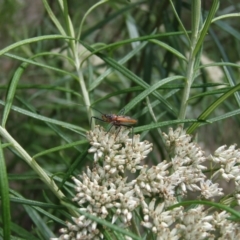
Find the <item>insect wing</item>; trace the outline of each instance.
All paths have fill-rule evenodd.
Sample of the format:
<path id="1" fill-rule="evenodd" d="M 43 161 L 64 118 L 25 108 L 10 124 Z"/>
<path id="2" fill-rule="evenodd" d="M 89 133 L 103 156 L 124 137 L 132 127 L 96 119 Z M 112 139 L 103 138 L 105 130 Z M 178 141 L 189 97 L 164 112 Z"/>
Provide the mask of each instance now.
<path id="1" fill-rule="evenodd" d="M 117 123 L 118 121 L 119 125 L 124 125 L 122 126 L 127 125 L 133 125 L 137 123 L 137 120 L 127 116 L 117 116 Z"/>
<path id="2" fill-rule="evenodd" d="M 123 114 L 124 116 L 125 108 L 122 108 L 118 113 L 117 115 L 113 114 L 111 115 L 116 116 L 116 121 L 119 115 L 120 116 L 124 117 Z M 110 131 L 110 129 L 114 126 L 118 126 L 118 124 L 115 124 L 109 121 L 107 122 L 110 122 L 107 127 L 108 131 Z M 121 124 L 120 122 L 120 124 L 119 127 Z"/>

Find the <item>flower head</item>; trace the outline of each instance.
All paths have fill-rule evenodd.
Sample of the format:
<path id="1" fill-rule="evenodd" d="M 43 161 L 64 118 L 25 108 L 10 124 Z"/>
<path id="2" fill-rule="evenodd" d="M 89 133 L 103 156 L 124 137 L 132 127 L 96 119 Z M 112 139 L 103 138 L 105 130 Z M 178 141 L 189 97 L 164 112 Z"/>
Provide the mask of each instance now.
<path id="1" fill-rule="evenodd" d="M 140 142 L 140 135 L 134 135 L 132 139 L 128 137 L 129 129 L 122 127 L 117 132 L 106 132 L 101 126 L 96 126 L 93 131 L 87 132 L 87 137 L 90 142 L 91 146 L 88 153 L 94 153 L 94 161 L 95 163 L 93 168 L 87 167 L 86 172 L 81 174 L 78 178 L 72 177 L 76 186 L 75 189 L 77 193 L 73 199 L 79 206 L 81 210 L 96 216 L 102 219 L 108 218 L 113 223 L 119 220 L 125 227 L 131 224 L 132 213 L 140 204 L 141 200 L 138 193 L 139 189 L 135 186 L 136 180 L 128 181 L 128 177 L 123 177 L 126 171 L 134 173 L 138 170 L 142 169 L 142 162 L 152 149 L 152 145 L 148 141 Z M 84 215 L 77 218 L 72 218 L 73 223 L 67 223 L 67 228 L 61 229 L 62 234 L 59 239 L 102 239 L 103 237 L 100 233 L 97 222 L 87 219 Z"/>
<path id="2" fill-rule="evenodd" d="M 220 165 L 220 169 L 218 172 L 226 181 L 230 181 L 231 179 L 235 180 L 235 185 L 240 186 L 240 179 L 239 175 L 240 169 L 239 162 L 240 164 L 240 149 L 236 149 L 236 145 L 231 145 L 228 149 L 226 145 L 220 147 L 215 151 L 214 155 L 210 155 L 209 159 L 210 159 L 215 163 Z M 240 190 L 240 187 L 237 189 Z"/>
<path id="3" fill-rule="evenodd" d="M 220 234 L 222 239 L 238 239 L 240 235 L 239 224 L 228 220 L 229 215 L 223 211 L 211 213 L 202 205 L 189 206 L 186 210 L 179 206 L 179 199 L 184 200 L 188 193 L 192 192 L 200 198 L 213 200 L 217 196 L 223 196 L 223 189 L 203 172 L 208 168 L 203 164 L 210 159 L 206 157 L 204 152 L 182 128 L 170 129 L 168 134 L 164 134 L 166 148 L 169 154 L 169 159 L 152 166 L 144 165 L 143 161 L 152 149 L 152 144 L 147 141 L 140 141 L 140 136 L 135 134 L 132 138 L 128 137 L 129 129 L 121 127 L 115 131 L 107 132 L 101 127 L 97 126 L 86 134 L 91 146 L 88 152 L 94 154 L 94 162 L 93 167 L 88 167 L 80 176 L 72 178 L 75 184 L 76 193 L 73 200 L 78 205 L 80 210 L 90 214 L 101 219 L 105 219 L 124 228 L 132 225 L 134 213 L 141 217 L 141 226 L 148 229 L 152 236 L 159 240 L 172 239 L 214 239 L 216 231 Z M 102 228 L 97 222 L 84 216 L 72 217 L 71 223 L 67 221 L 67 227 L 60 230 L 61 236 L 57 239 L 103 239 Z M 217 149 L 211 158 L 213 162 L 221 166 L 215 173 L 221 173 L 225 180 L 235 178 L 236 189 L 240 188 L 239 166 L 240 160 L 240 154 L 234 145 L 227 149 L 223 147 Z M 239 191 L 231 195 L 239 203 Z M 124 239 L 131 239 L 129 236 Z"/>
<path id="4" fill-rule="evenodd" d="M 90 142 L 92 146 L 89 150 L 90 153 L 94 153 L 94 158 L 95 162 L 100 161 L 98 160 L 103 159 L 104 169 L 106 169 L 110 174 L 114 174 L 119 172 L 123 173 L 126 169 L 133 172 L 142 168 L 142 162 L 148 154 L 152 149 L 152 144 L 147 141 L 141 142 L 139 135 L 134 135 L 132 139 L 128 137 L 129 129 L 122 127 L 118 130 L 118 134 L 116 136 L 116 132 L 110 132 L 106 133 L 102 127 L 96 126 L 93 131 L 87 132 L 87 137 Z"/>

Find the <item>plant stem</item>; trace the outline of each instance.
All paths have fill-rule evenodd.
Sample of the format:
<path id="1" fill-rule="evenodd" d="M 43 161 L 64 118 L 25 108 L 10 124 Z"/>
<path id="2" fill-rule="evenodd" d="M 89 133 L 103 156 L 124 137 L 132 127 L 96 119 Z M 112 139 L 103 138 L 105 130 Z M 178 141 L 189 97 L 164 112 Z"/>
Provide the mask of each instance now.
<path id="1" fill-rule="evenodd" d="M 24 161 L 26 161 L 29 166 L 37 173 L 40 178 L 51 190 L 56 196 L 59 200 L 62 200 L 64 196 L 65 197 L 63 193 L 59 190 L 58 186 L 57 186 L 52 178 L 50 178 L 44 170 L 38 164 L 21 146 L 8 132 L 6 129 L 0 126 L 0 135 L 10 143 L 20 155 Z M 78 216 L 76 212 L 71 209 L 68 210 L 75 216 Z"/>
<path id="2" fill-rule="evenodd" d="M 196 44 L 198 40 L 199 30 L 201 11 L 201 0 L 194 0 L 196 1 L 192 1 L 192 30 L 191 41 L 189 58 L 188 63 L 184 89 L 183 94 L 180 111 L 179 114 L 178 119 L 184 119 L 186 118 L 186 114 L 188 103 L 188 101 L 192 84 L 194 82 L 195 74 L 194 68 L 196 59 L 196 55 L 193 54 Z"/>

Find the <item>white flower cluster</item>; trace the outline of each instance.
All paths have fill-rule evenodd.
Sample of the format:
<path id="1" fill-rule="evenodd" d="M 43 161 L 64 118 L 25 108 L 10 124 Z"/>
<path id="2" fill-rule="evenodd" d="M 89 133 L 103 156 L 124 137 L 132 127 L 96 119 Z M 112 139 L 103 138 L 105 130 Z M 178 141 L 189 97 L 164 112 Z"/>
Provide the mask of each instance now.
<path id="1" fill-rule="evenodd" d="M 96 126 L 94 130 L 86 133 L 91 145 L 89 152 L 94 154 L 94 160 L 95 164 L 92 170 L 88 167 L 85 173 L 78 177 L 80 179 L 73 178 L 76 185 L 76 196 L 72 199 L 79 204 L 81 210 L 104 219 L 111 216 L 111 222 L 114 223 L 119 220 L 124 227 L 129 226 L 131 221 L 133 212 L 140 204 L 140 198 L 136 195 L 135 186 L 136 180 L 127 182 L 128 178 L 123 176 L 128 172 L 133 173 L 143 168 L 142 162 L 152 149 L 152 144 L 146 141 L 140 143 L 140 136 L 136 135 L 132 138 L 128 138 L 129 129 L 124 128 L 120 128 L 119 131 L 106 133 L 102 127 Z M 73 224 L 67 223 L 68 227 L 60 230 L 63 234 L 57 239 L 103 239 L 103 236 L 99 230 L 96 222 L 90 220 L 82 216 L 79 218 L 73 218 Z"/>
<path id="2" fill-rule="evenodd" d="M 79 209 L 99 218 L 107 220 L 125 229 L 135 222 L 134 217 L 141 215 L 142 221 L 138 223 L 149 230 L 150 234 L 159 240 L 176 239 L 216 239 L 216 235 L 220 239 L 240 239 L 240 225 L 227 219 L 230 215 L 226 212 L 208 212 L 202 204 L 185 210 L 182 206 L 172 206 L 179 203 L 192 192 L 200 199 L 208 199 L 212 200 L 223 195 L 223 191 L 218 184 L 207 178 L 203 171 L 208 169 L 202 164 L 209 160 L 199 146 L 191 141 L 191 137 L 184 132 L 180 127 L 174 132 L 171 128 L 168 134 L 163 134 L 170 157 L 169 161 L 165 160 L 155 166 L 143 165 L 143 161 L 152 149 L 152 144 L 147 141 L 140 142 L 140 136 L 136 135 L 132 138 L 128 138 L 129 129 L 122 127 L 115 132 L 106 133 L 102 127 L 96 126 L 94 130 L 87 133 L 87 137 L 91 145 L 89 152 L 94 154 L 94 164 L 92 168 L 87 167 L 86 172 L 80 175 L 78 179 L 73 177 L 77 193 L 73 200 L 79 205 Z M 67 228 L 60 230 L 62 234 L 58 239 L 103 239 L 102 228 L 94 221 L 90 220 L 83 215 L 78 218 L 72 218 L 73 223 L 67 223 Z M 228 180 L 234 178 L 236 183 L 240 184 L 237 173 L 240 153 L 232 145 L 229 149 L 219 148 L 211 158 L 217 164 L 222 165 L 217 172 L 222 174 L 223 178 Z M 135 227 L 141 232 L 140 226 Z M 240 194 L 235 197 L 240 200 Z"/>
<path id="3" fill-rule="evenodd" d="M 148 141 L 140 142 L 140 135 L 134 135 L 132 139 L 128 139 L 129 129 L 121 127 L 117 132 L 109 132 L 107 135 L 105 130 L 101 127 L 97 126 L 94 130 L 89 132 L 87 136 L 92 146 L 89 151 L 90 153 L 94 153 L 94 159 L 97 163 L 104 155 L 104 168 L 111 175 L 115 173 L 117 174 L 120 172 L 124 173 L 126 169 L 133 173 L 142 168 L 142 161 L 148 154 L 152 149 L 152 145 Z"/>
<path id="4" fill-rule="evenodd" d="M 213 184 L 211 180 L 205 180 L 206 176 L 203 174 L 203 170 L 207 170 L 207 167 L 202 165 L 207 159 L 204 154 L 202 150 L 195 142 L 191 142 L 191 137 L 185 133 L 186 132 L 179 127 L 175 132 L 170 128 L 168 135 L 163 133 L 164 138 L 171 157 L 172 167 L 172 173 L 170 177 L 180 188 L 183 195 L 187 193 L 187 190 L 197 192 L 195 191 L 200 191 L 202 196 L 207 199 L 223 195 L 221 188 L 218 188 L 218 184 Z"/>
<path id="5" fill-rule="evenodd" d="M 237 187 L 237 191 L 240 191 L 240 165 L 239 167 L 240 161 L 240 151 L 239 149 L 235 149 L 237 145 L 232 145 L 227 149 L 226 145 L 220 147 L 215 151 L 214 155 L 211 155 L 210 158 L 216 165 L 220 167 L 219 171 L 215 172 L 215 177 L 219 174 L 228 182 L 233 179 L 234 180 Z"/>

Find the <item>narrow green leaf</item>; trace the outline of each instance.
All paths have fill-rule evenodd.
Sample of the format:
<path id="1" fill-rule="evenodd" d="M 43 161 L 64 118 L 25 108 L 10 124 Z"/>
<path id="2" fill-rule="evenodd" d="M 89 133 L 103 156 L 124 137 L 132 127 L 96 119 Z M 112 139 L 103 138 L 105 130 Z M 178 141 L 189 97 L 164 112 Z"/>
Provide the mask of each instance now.
<path id="1" fill-rule="evenodd" d="M 85 131 L 87 130 L 78 126 L 61 121 L 50 118 L 34 113 L 18 107 L 14 106 L 12 106 L 11 109 L 15 111 L 25 115 L 36 119 L 42 121 L 54 124 L 59 125 L 62 127 L 72 130 L 76 130 L 83 135 L 84 135 L 83 133 L 87 132 Z M 5 105 L 5 102 L 0 100 L 0 104 L 3 105 Z"/>
<path id="2" fill-rule="evenodd" d="M 69 148 L 73 148 L 72 147 L 80 145 L 85 144 L 89 141 L 85 140 L 79 140 L 81 141 L 72 142 L 68 144 L 63 145 L 49 149 L 48 149 L 37 154 L 32 157 L 32 158 L 36 159 L 38 157 L 52 153 L 57 151 L 61 151 Z"/>
<path id="3" fill-rule="evenodd" d="M 103 97 L 100 98 L 92 103 L 91 106 L 93 106 L 99 103 L 100 102 L 104 101 L 104 100 L 108 99 L 113 96 L 117 96 L 121 94 L 135 92 L 144 90 L 142 89 L 144 88 L 137 86 L 136 87 L 132 87 L 125 89 L 119 90 L 115 92 L 108 94 Z"/>
<path id="4" fill-rule="evenodd" d="M 139 37 L 138 24 L 137 26 L 135 19 L 129 14 L 131 13 L 127 13 L 126 15 L 126 19 L 125 20 L 128 32 L 129 35 L 131 39 L 134 38 L 135 38 Z M 137 47 L 137 45 L 138 47 L 140 43 L 139 41 L 137 42 L 132 42 L 131 44 L 133 49 Z"/>
<path id="5" fill-rule="evenodd" d="M 57 68 L 41 63 L 34 61 L 30 59 L 24 58 L 13 54 L 7 53 L 5 53 L 4 56 L 7 56 L 12 58 L 15 59 L 19 60 L 26 63 L 34 65 L 40 67 L 48 69 L 68 75 L 77 80 L 78 80 L 78 77 L 76 75 L 61 69 Z M 43 53 L 35 55 L 31 57 L 32 59 L 36 58 L 40 56 L 49 55 L 54 55 L 50 52 L 46 53 Z M 69 59 L 71 58 L 67 58 L 71 63 L 73 61 Z"/>
<path id="6" fill-rule="evenodd" d="M 24 208 L 26 212 L 36 226 L 39 231 L 44 238 L 45 239 L 49 239 L 50 237 L 54 237 L 54 235 L 50 228 L 47 225 L 38 212 L 33 208 L 29 206 L 25 205 L 23 205 Z"/>
<path id="7" fill-rule="evenodd" d="M 144 125 L 137 127 L 134 128 L 134 133 L 143 132 L 143 131 L 147 131 L 158 128 L 166 126 L 170 126 L 183 123 L 191 123 L 198 122 L 198 120 L 196 119 L 186 119 L 182 120 L 174 120 L 161 122 L 153 123 L 146 125 Z"/>
<path id="8" fill-rule="evenodd" d="M 42 239 L 49 239 L 55 237 L 54 233 L 51 230 L 45 222 L 44 219 L 41 218 L 40 214 L 38 214 L 36 210 L 28 206 L 24 206 L 25 210 L 26 210 L 27 214 L 32 221 L 35 227 L 38 231 L 39 233 L 42 237 Z"/>
<path id="9" fill-rule="evenodd" d="M 235 93 L 235 92 L 240 90 L 240 83 L 233 88 L 224 94 L 211 104 L 198 118 L 199 121 L 206 121 L 207 117 L 224 101 L 230 96 Z M 199 126 L 201 125 L 201 122 L 196 122 L 198 123 L 194 123 L 188 128 L 187 133 L 190 134 Z"/>
<path id="10" fill-rule="evenodd" d="M 150 94 L 152 93 L 163 85 L 170 82 L 175 80 L 184 79 L 184 77 L 182 76 L 172 76 L 174 77 L 169 77 L 165 79 L 159 81 L 153 85 L 146 89 L 132 100 L 124 107 L 125 109 L 125 113 L 126 113 L 131 109 L 138 103 L 145 98 Z"/>
<path id="11" fill-rule="evenodd" d="M 23 197 L 20 193 L 12 189 L 10 191 L 11 196 L 10 201 L 11 199 L 11 202 L 19 204 L 34 207 L 32 208 L 36 207 L 36 210 L 39 211 L 39 209 L 48 208 L 57 209 L 55 208 L 62 209 L 66 209 L 64 206 L 55 204 L 50 202 L 51 201 L 47 200 L 49 202 L 43 202 L 32 200 L 27 199 Z M 69 187 L 73 189 L 74 187 L 74 185 L 72 184 L 68 184 Z M 48 199 L 46 195 L 47 194 L 43 194 L 45 195 L 45 199 Z M 56 179 L 55 175 L 52 179 Z M 59 181 L 61 180 L 59 177 L 57 181 Z M 41 210 L 40 211 L 41 213 Z"/>
<path id="12" fill-rule="evenodd" d="M 10 45 L 7 47 L 0 50 L 0 56 L 16 48 L 26 44 L 30 44 L 36 42 L 45 40 L 60 39 L 74 39 L 72 38 L 67 36 L 57 35 L 46 35 L 44 36 L 40 36 L 27 39 L 22 40 Z"/>
<path id="13" fill-rule="evenodd" d="M 234 38 L 239 41 L 240 39 L 240 35 L 239 31 L 227 23 L 228 22 L 223 21 L 219 21 L 215 23 L 217 26 L 227 33 L 231 34 Z"/>
<path id="14" fill-rule="evenodd" d="M 196 1 L 191 1 L 191 26 L 192 24 L 191 31 L 192 29 L 191 40 L 192 42 L 189 44 L 193 46 L 196 41 L 198 37 L 199 32 L 199 28 L 201 19 L 201 0 L 194 0 Z"/>
<path id="15" fill-rule="evenodd" d="M 68 170 L 64 175 L 63 179 L 59 187 L 59 189 L 61 189 L 65 183 L 77 168 L 81 169 L 82 164 L 83 166 L 84 160 L 85 160 L 88 153 L 88 150 L 90 146 L 90 145 L 89 143 L 82 152 L 80 156 L 72 163 Z"/>
<path id="16" fill-rule="evenodd" d="M 69 14 L 68 3 L 68 1 L 64 0 L 66 1 L 61 1 L 62 4 L 60 4 L 61 8 L 62 8 L 65 21 L 65 27 L 67 30 L 67 35 L 71 36 L 71 37 L 75 38 L 75 32 L 73 24 L 71 18 Z M 72 51 L 74 48 L 74 44 L 75 46 L 74 42 L 71 42 L 70 45 L 72 48 L 73 46 Z"/>
<path id="17" fill-rule="evenodd" d="M 99 1 L 94 4 L 87 10 L 82 18 L 82 19 L 80 23 L 79 30 L 77 36 L 77 40 L 80 40 L 83 26 L 83 24 L 85 21 L 87 16 L 96 8 L 102 4 L 106 3 L 107 2 L 109 1 L 107 0 L 101 0 Z"/>
<path id="18" fill-rule="evenodd" d="M 134 42 L 142 42 L 148 41 L 152 39 L 163 38 L 171 37 L 185 34 L 182 32 L 169 32 L 167 33 L 156 34 L 152 34 L 145 36 L 141 36 L 136 38 L 132 38 L 123 40 L 109 44 L 105 45 L 105 43 L 103 47 L 92 49 L 93 48 L 89 46 L 89 48 L 91 48 L 91 55 L 87 57 L 89 57 L 93 55 L 97 55 L 97 53 L 99 53 L 105 50 L 109 51 L 114 49 L 118 47 L 120 47 L 126 44 L 130 44 Z M 84 45 L 84 42 L 80 41 L 83 45 Z"/>
<path id="19" fill-rule="evenodd" d="M 65 134 L 65 131 L 64 131 L 56 125 L 55 124 L 47 123 L 46 123 L 49 127 L 50 128 L 60 137 L 65 141 L 70 144 L 74 141 L 72 140 L 74 139 L 70 138 L 71 137 L 67 134 Z M 79 145 L 73 145 L 74 149 L 75 149 L 80 152 L 83 150 L 79 147 L 77 146 Z M 85 138 L 85 133 L 84 136 Z M 87 140 L 82 140 L 85 141 Z"/>
<path id="20" fill-rule="evenodd" d="M 10 240 L 10 228 L 11 216 L 10 212 L 11 208 L 10 206 L 9 191 L 8 179 L 7 174 L 4 156 L 2 146 L 1 137 L 0 139 L 0 186 L 1 204 L 0 203 L 1 211 L 1 215 L 3 223 L 3 233 L 4 239 L 9 240 Z"/>
<path id="21" fill-rule="evenodd" d="M 65 74 L 71 75 L 71 76 L 76 78 L 77 77 L 67 72 L 60 70 L 56 68 L 53 68 L 43 64 L 37 63 L 36 62 L 29 59 L 22 58 L 15 55 L 10 54 L 6 53 L 7 56 L 12 57 L 19 60 L 24 61 L 17 69 L 12 78 L 9 84 L 7 94 L 6 103 L 3 114 L 2 121 L 2 126 L 5 127 L 7 122 L 8 116 L 10 112 L 13 102 L 18 83 L 24 71 L 28 65 L 29 63 L 43 67 L 49 68 L 58 72 L 62 72 Z M 36 55 L 31 58 L 39 57 Z"/>
<path id="22" fill-rule="evenodd" d="M 197 94 L 193 96 L 188 99 L 188 102 L 196 98 L 198 98 L 210 95 L 210 96 L 218 94 L 221 94 L 226 92 L 232 88 L 230 87 L 226 87 L 228 88 L 223 88 L 215 90 L 208 91 L 198 94 Z"/>
<path id="23" fill-rule="evenodd" d="M 43 202 L 35 201 L 36 200 L 31 200 L 24 198 L 19 195 L 16 198 L 15 196 L 10 198 L 10 201 L 14 203 L 23 204 L 21 205 L 26 205 L 34 207 L 49 208 L 64 208 L 63 206 L 59 205 L 52 204 Z M 13 192 L 11 193 L 17 193 L 15 192 L 11 191 Z"/>
<path id="24" fill-rule="evenodd" d="M 27 65 L 26 63 L 23 63 L 17 70 L 14 74 L 14 75 L 11 81 L 10 82 L 7 93 L 6 103 L 4 109 L 2 120 L 2 126 L 5 127 L 7 120 L 9 114 L 11 109 L 15 94 L 17 88 L 18 82 Z"/>
<path id="25" fill-rule="evenodd" d="M 125 56 L 120 60 L 117 62 L 120 64 L 124 64 L 126 62 L 138 53 L 142 48 L 146 46 L 147 42 L 143 42 L 131 51 Z M 110 68 L 108 69 L 95 80 L 91 84 L 89 88 L 89 91 L 91 91 L 99 85 L 104 79 L 106 77 L 115 70 L 112 68 Z"/>
<path id="26" fill-rule="evenodd" d="M 229 62 L 213 62 L 215 63 L 200 65 L 202 66 L 197 67 L 196 70 L 203 68 L 215 66 L 230 66 L 238 68 L 240 68 L 240 65 L 238 64 L 233 63 Z"/>
<path id="27" fill-rule="evenodd" d="M 161 47 L 162 47 L 172 53 L 176 56 L 185 61 L 187 61 L 186 57 L 174 48 L 173 48 L 167 44 L 161 41 L 153 39 L 154 40 L 148 40 L 151 42 L 156 44 Z"/>
<path id="28" fill-rule="evenodd" d="M 223 67 L 225 74 L 225 75 L 231 87 L 233 87 L 237 84 L 235 84 L 236 82 L 232 77 L 228 70 L 227 66 L 225 66 Z M 234 94 L 236 101 L 239 107 L 240 107 L 240 96 L 238 92 L 236 91 Z"/>
<path id="29" fill-rule="evenodd" d="M 149 88 L 151 86 L 148 84 L 135 74 L 125 67 L 116 62 L 114 59 L 104 55 L 105 54 L 98 53 L 97 55 L 113 68 L 118 71 L 127 78 L 128 78 L 140 86 L 141 86 L 145 89 Z M 156 97 L 162 102 L 169 112 L 171 112 L 175 117 L 176 115 L 176 114 L 172 107 L 158 92 L 154 91 L 153 94 Z M 89 51 L 93 52 L 94 50 L 94 49 L 85 43 L 81 41 L 80 41 L 83 46 L 86 47 Z"/>
<path id="30" fill-rule="evenodd" d="M 53 22 L 59 31 L 62 35 L 66 35 L 66 33 L 60 22 L 59 22 L 57 18 L 54 14 L 52 10 L 49 5 L 47 0 L 42 0 L 44 7 L 46 10 L 50 18 Z"/>
<path id="31" fill-rule="evenodd" d="M 220 210 L 223 210 L 231 214 L 239 219 L 240 218 L 240 214 L 239 211 L 236 210 L 231 207 L 227 206 L 223 204 L 211 201 L 197 200 L 192 200 L 188 201 L 183 201 L 179 203 L 175 204 L 168 208 L 170 210 L 180 206 L 193 205 L 199 204 L 209 206 L 214 207 Z"/>
<path id="32" fill-rule="evenodd" d="M 111 20 L 115 20 L 118 16 L 123 16 L 125 12 L 127 12 L 132 9 L 141 4 L 145 3 L 145 0 L 141 0 L 143 1 L 137 1 L 139 2 L 129 4 L 125 7 L 121 8 L 118 9 L 118 11 L 114 11 L 111 13 L 107 15 L 102 19 L 100 18 L 98 22 L 93 26 L 88 26 L 88 28 L 86 29 L 84 29 L 84 32 L 80 35 L 82 36 L 81 38 L 83 39 L 87 37 L 90 34 L 97 30 L 102 28 L 108 24 Z"/>
<path id="33" fill-rule="evenodd" d="M 181 28 L 185 34 L 185 36 L 187 39 L 190 44 L 190 40 L 188 34 L 188 33 L 185 28 L 183 23 L 180 18 L 176 9 L 175 8 L 174 4 L 173 4 L 172 0 L 169 1 L 171 5 L 175 16 L 180 26 L 180 30 Z"/>
<path id="34" fill-rule="evenodd" d="M 213 0 L 213 2 L 211 6 L 211 8 L 208 14 L 207 18 L 204 23 L 203 28 L 201 30 L 199 38 L 193 52 L 193 56 L 195 56 L 201 47 L 202 47 L 205 36 L 206 35 L 209 28 L 216 12 L 219 6 L 219 0 Z"/>
<path id="35" fill-rule="evenodd" d="M 11 225 L 11 231 L 17 236 L 19 236 L 15 238 L 11 237 L 11 240 L 39 240 L 39 238 L 35 236 L 30 232 L 22 227 L 21 227 L 18 225 L 12 222 Z"/>
<path id="36" fill-rule="evenodd" d="M 208 119 L 208 122 L 213 123 L 213 122 L 217 122 L 221 120 L 227 119 L 228 118 L 233 117 L 240 114 L 240 109 L 238 109 L 233 111 L 232 111 L 225 114 L 220 114 L 222 115 L 212 118 Z"/>
<path id="37" fill-rule="evenodd" d="M 233 18 L 238 17 L 236 18 L 240 17 L 240 13 L 231 13 L 229 14 L 224 14 L 217 17 L 212 20 L 212 23 L 226 18 Z"/>

